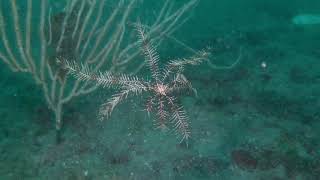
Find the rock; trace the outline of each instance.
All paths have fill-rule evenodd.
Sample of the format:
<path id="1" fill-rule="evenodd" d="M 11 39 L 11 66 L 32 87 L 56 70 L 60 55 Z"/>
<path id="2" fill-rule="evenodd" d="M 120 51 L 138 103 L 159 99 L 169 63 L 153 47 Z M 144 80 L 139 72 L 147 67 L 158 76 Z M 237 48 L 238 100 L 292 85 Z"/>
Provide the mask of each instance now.
<path id="1" fill-rule="evenodd" d="M 236 150 L 231 153 L 232 160 L 236 165 L 242 169 L 247 170 L 252 170 L 257 168 L 258 160 L 254 158 L 250 152 L 243 150 Z"/>
<path id="2" fill-rule="evenodd" d="M 296 25 L 313 25 L 320 24 L 320 14 L 301 14 L 294 16 L 292 19 L 292 23 Z"/>

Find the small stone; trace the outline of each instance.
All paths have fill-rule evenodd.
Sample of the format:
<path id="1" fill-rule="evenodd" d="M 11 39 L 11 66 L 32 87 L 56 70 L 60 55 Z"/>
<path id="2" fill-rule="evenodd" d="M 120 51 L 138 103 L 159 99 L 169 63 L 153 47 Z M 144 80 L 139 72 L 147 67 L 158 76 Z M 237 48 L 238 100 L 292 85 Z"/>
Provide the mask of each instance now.
<path id="1" fill-rule="evenodd" d="M 243 150 L 236 150 L 232 152 L 231 156 L 233 161 L 236 165 L 242 169 L 249 170 L 257 169 L 256 168 L 258 163 L 256 159 L 252 156 L 250 152 Z"/>
<path id="2" fill-rule="evenodd" d="M 85 170 L 84 172 L 84 176 L 88 176 L 88 170 Z"/>

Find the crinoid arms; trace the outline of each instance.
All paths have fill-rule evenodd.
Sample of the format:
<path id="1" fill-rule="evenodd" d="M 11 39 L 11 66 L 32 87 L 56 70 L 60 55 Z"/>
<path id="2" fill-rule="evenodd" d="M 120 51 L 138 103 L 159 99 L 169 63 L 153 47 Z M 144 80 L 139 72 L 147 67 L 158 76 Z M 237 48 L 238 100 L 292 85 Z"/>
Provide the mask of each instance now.
<path id="1" fill-rule="evenodd" d="M 78 79 L 80 80 L 93 82 L 106 88 L 112 88 L 117 90 L 117 93 L 101 105 L 99 112 L 100 119 L 110 118 L 110 116 L 116 106 L 130 96 L 137 96 L 146 99 L 145 106 L 145 110 L 149 113 L 155 113 L 157 118 L 155 122 L 156 126 L 162 129 L 167 128 L 170 126 L 174 128 L 177 133 L 181 138 L 181 142 L 189 140 L 191 133 L 189 127 L 188 117 L 186 112 L 183 107 L 178 101 L 181 95 L 185 92 L 193 92 L 195 91 L 192 86 L 183 73 L 186 65 L 197 65 L 207 59 L 209 53 L 202 51 L 197 52 L 194 56 L 187 58 L 169 61 L 169 63 L 165 64 L 163 69 L 159 69 L 159 56 L 152 44 L 152 42 L 148 37 L 144 27 L 139 23 L 136 27 L 142 52 L 145 58 L 145 62 L 148 66 L 151 73 L 151 80 L 145 80 L 137 76 L 122 74 L 114 74 L 110 72 L 92 72 L 88 66 L 83 64 L 79 65 L 73 61 L 63 60 L 59 60 L 68 71 Z"/>

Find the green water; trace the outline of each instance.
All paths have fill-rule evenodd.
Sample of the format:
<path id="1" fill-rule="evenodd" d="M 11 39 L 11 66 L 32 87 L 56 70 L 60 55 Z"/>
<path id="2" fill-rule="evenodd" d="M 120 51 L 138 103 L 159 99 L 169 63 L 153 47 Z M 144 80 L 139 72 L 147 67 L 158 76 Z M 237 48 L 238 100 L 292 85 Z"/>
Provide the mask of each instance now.
<path id="1" fill-rule="evenodd" d="M 168 37 L 165 35 L 161 44 L 156 48 L 160 55 L 160 68 L 171 59 L 189 57 L 193 55 L 189 48 L 196 50 L 207 49 L 211 54 L 208 60 L 197 66 L 187 66 L 184 74 L 197 91 L 197 95 L 189 94 L 177 95 L 185 109 L 190 121 L 191 137 L 188 142 L 181 143 L 172 130 L 162 132 L 154 126 L 156 114 L 148 115 L 145 111 L 144 97 L 129 98 L 114 109 L 110 119 L 100 122 L 98 117 L 100 105 L 118 91 L 100 88 L 91 93 L 74 98 L 63 106 L 63 122 L 60 141 L 56 143 L 56 134 L 54 116 L 46 101 L 41 85 L 37 84 L 30 73 L 14 72 L 0 59 L 0 180 L 46 180 L 101 180 L 232 180 L 320 180 L 320 60 L 320 24 L 311 22 L 306 19 L 300 24 L 294 23 L 294 18 L 309 15 L 320 19 L 320 1 L 230 0 L 199 0 L 195 7 L 189 10 L 183 15 L 189 19 Z M 133 12 L 125 25 L 127 31 L 125 43 L 120 45 L 121 50 L 129 40 L 136 41 L 136 31 L 131 25 L 139 20 L 144 24 L 149 24 L 154 21 L 165 1 L 145 0 L 133 8 Z M 0 24 L 5 31 L 13 54 L 18 58 L 20 54 L 16 41 L 11 5 L 9 0 L 0 0 L 0 10 L 4 17 L 4 24 Z M 39 39 L 39 26 L 41 11 L 40 0 L 34 0 L 33 4 L 31 30 L 31 51 L 38 64 L 40 59 L 41 43 Z M 52 34 L 60 33 L 66 5 L 65 1 L 52 1 L 46 3 L 47 10 L 52 9 L 53 25 L 56 29 Z M 69 43 L 63 43 L 61 53 L 52 52 L 58 40 L 53 38 L 53 46 L 46 47 L 49 59 L 56 56 L 74 59 L 78 57 L 68 31 L 66 38 Z M 123 69 L 119 68 L 114 71 L 128 74 L 134 71 L 145 58 L 137 56 L 134 61 Z M 25 26 L 27 2 L 16 0 L 21 27 Z M 109 17 L 118 2 L 109 0 L 106 4 L 102 19 Z M 145 79 L 151 79 L 151 75 L 146 65 L 136 75 Z M 172 8 L 176 9 L 183 6 L 189 0 L 175 0 Z M 0 52 L 7 56 L 2 33 L 0 39 Z M 71 89 L 75 81 L 74 77 L 69 77 L 67 89 Z M 59 71 L 59 65 L 52 60 L 50 65 Z M 47 22 L 44 29 L 46 38 L 49 34 Z M 115 30 L 120 18 L 110 27 Z M 25 41 L 25 29 L 22 29 L 22 41 Z M 75 27 L 75 20 L 68 27 Z M 92 13 L 99 12 L 97 6 Z M 93 47 L 94 39 L 88 47 Z M 84 17 L 81 18 L 80 24 L 84 22 Z M 48 20 L 48 11 L 44 19 Z M 92 26 L 95 19 L 90 20 Z M 113 36 L 107 34 L 106 39 Z M 125 0 L 124 4 L 132 1 Z M 107 62 L 105 67 L 111 66 Z"/>

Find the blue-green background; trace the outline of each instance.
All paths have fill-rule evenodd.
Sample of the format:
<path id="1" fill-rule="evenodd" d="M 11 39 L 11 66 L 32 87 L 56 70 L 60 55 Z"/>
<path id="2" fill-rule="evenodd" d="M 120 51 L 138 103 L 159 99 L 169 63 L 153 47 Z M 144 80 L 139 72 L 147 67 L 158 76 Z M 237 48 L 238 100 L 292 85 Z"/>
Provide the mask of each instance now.
<path id="1" fill-rule="evenodd" d="M 11 72 L 1 61 L 0 66 L 0 180 L 36 179 L 97 180 L 103 179 L 118 180 L 195 180 L 199 179 L 238 180 L 315 180 L 320 179 L 320 61 L 320 24 L 308 25 L 296 25 L 291 21 L 295 16 L 303 14 L 312 14 L 320 17 L 320 1 L 312 0 L 200 0 L 189 20 L 172 35 L 196 50 L 210 46 L 213 54 L 210 62 L 217 65 L 229 65 L 238 57 L 240 48 L 242 57 L 238 64 L 231 69 L 215 69 L 205 63 L 199 66 L 188 68 L 186 75 L 197 90 L 198 97 L 183 97 L 182 101 L 190 118 L 192 130 L 192 138 L 187 147 L 179 142 L 171 132 L 164 133 L 154 129 L 152 120 L 143 112 L 140 104 L 129 100 L 116 109 L 111 119 L 102 123 L 97 120 L 99 105 L 111 95 L 101 89 L 89 95 L 76 98 L 65 107 L 64 119 L 63 142 L 57 145 L 54 140 L 55 136 L 54 124 L 51 113 L 47 106 L 40 89 L 27 74 Z M 171 57 L 184 57 L 185 50 L 169 39 L 158 49 L 164 62 Z M 143 71 L 140 76 L 151 76 Z M 4 5 L 7 0 L 1 0 Z"/>

